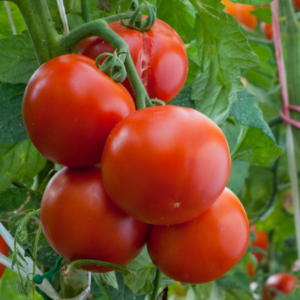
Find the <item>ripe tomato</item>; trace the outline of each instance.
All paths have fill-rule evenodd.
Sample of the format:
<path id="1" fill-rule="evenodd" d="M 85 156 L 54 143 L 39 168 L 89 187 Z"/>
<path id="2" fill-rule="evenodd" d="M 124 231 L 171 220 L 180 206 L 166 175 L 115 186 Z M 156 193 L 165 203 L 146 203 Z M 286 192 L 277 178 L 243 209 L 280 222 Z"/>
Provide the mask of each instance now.
<path id="1" fill-rule="evenodd" d="M 260 248 L 266 251 L 268 251 L 269 241 L 267 233 L 262 231 L 258 231 L 256 230 L 254 224 L 253 226 L 252 224 L 251 229 L 255 234 L 256 236 L 256 240 L 250 244 L 252 245 L 252 246 Z M 259 263 L 260 263 L 265 256 L 265 254 L 261 253 L 253 253 L 253 254 L 257 259 Z"/>
<path id="2" fill-rule="evenodd" d="M 248 275 L 250 276 L 254 276 L 256 272 L 255 271 L 254 267 L 252 263 L 247 263 L 247 267 Z"/>
<path id="3" fill-rule="evenodd" d="M 271 40 L 273 39 L 273 31 L 272 24 L 262 23 L 261 22 L 261 26 L 264 33 L 266 37 L 266 39 Z"/>
<path id="4" fill-rule="evenodd" d="M 30 80 L 25 92 L 23 106 L 23 119 L 29 137 L 38 150 L 47 158 L 52 161 L 63 165 L 75 167 L 91 166 L 100 162 L 102 152 L 106 139 L 110 132 L 119 121 L 135 110 L 134 102 L 128 92 L 95 67 L 94 61 L 86 57 L 78 55 L 65 55 L 48 61 L 37 70 Z"/>
<path id="5" fill-rule="evenodd" d="M 234 17 L 238 22 L 252 30 L 256 30 L 255 29 L 257 25 L 257 19 L 253 14 L 252 16 L 251 11 L 255 9 L 255 6 L 243 4 L 239 4 L 233 3 L 227 0 L 222 0 L 222 4 L 226 5 L 225 11 Z"/>
<path id="6" fill-rule="evenodd" d="M 132 58 L 138 73 L 151 99 L 152 98 L 157 98 L 167 102 L 173 99 L 179 93 L 185 82 L 187 76 L 188 66 L 187 56 L 184 43 L 176 32 L 172 28 L 162 21 L 157 19 L 155 24 L 149 31 L 141 32 L 123 26 L 121 22 L 116 22 L 108 25 L 128 43 Z M 82 42 L 79 47 L 78 53 L 89 57 L 95 59 L 99 54 L 107 52 L 112 53 L 114 52 L 113 48 L 99 37 L 91 37 Z M 123 83 L 133 96 L 132 88 L 127 78 Z"/>
<path id="7" fill-rule="evenodd" d="M 52 179 L 48 185 L 43 196 L 41 206 L 41 221 L 44 234 L 49 243 L 57 253 L 67 260 L 72 261 L 82 259 L 91 259 L 109 262 L 120 265 L 126 265 L 136 257 L 145 245 L 149 229 L 149 225 L 136 220 L 127 215 L 116 206 L 109 198 L 103 187 L 101 169 L 96 167 L 77 169 L 65 168 L 58 172 Z M 105 267 L 85 266 L 84 269 L 95 272 L 107 272 L 112 270 Z"/>
<path id="8" fill-rule="evenodd" d="M 293 0 L 294 4 L 297 9 L 300 9 L 300 0 Z"/>
<path id="9" fill-rule="evenodd" d="M 247 249 L 249 238 L 249 227 L 246 213 L 242 205 L 239 200 L 227 187 L 222 194 L 214 204 L 205 213 L 190 221 L 182 224 L 170 226 L 152 226 L 147 244 L 149 254 L 153 262 L 164 274 L 177 281 L 192 284 L 198 284 L 212 281 L 220 277 L 232 268 L 242 257 Z"/>
<path id="10" fill-rule="evenodd" d="M 5 241 L 0 234 L 0 253 L 6 256 L 7 258 L 8 256 L 9 251 L 8 246 Z M 1 278 L 6 268 L 4 265 L 0 264 L 0 278 Z"/>
<path id="11" fill-rule="evenodd" d="M 224 189 L 228 181 L 231 168 L 231 160 L 228 146 L 225 136 L 216 124 L 207 117 L 193 109 L 168 105 L 148 108 L 136 112 L 130 115 L 117 125 L 110 135 L 104 148 L 102 160 L 103 179 L 105 187 L 112 200 L 123 210 L 137 219 L 150 224 L 165 225 L 183 223 L 196 217 L 209 208 L 217 199 Z"/>
<path id="12" fill-rule="evenodd" d="M 292 275 L 285 273 L 278 273 L 269 277 L 265 283 L 265 286 L 263 292 L 263 300 L 270 300 L 275 298 L 277 293 L 275 292 L 277 291 L 283 294 L 287 295 L 292 292 L 295 286 L 296 280 L 296 278 Z"/>

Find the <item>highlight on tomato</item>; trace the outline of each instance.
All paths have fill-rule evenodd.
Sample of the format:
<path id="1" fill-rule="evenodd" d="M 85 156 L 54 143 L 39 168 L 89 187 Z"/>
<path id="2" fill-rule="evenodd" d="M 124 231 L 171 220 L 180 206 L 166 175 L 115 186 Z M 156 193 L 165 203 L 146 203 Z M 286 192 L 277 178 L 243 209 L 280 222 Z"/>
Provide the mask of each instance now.
<path id="1" fill-rule="evenodd" d="M 231 159 L 227 141 L 223 133 L 217 125 L 204 115 L 193 109 L 169 105 L 143 109 L 131 114 L 117 125 L 111 133 L 105 145 L 102 159 L 103 181 L 107 192 L 113 201 L 124 211 L 138 220 L 151 224 L 162 225 L 169 225 L 182 223 L 191 220 L 207 210 L 216 201 L 223 191 L 229 179 L 231 168 Z"/>
<path id="2" fill-rule="evenodd" d="M 251 5 L 235 3 L 233 3 L 227 0 L 222 0 L 222 4 L 226 5 L 225 12 L 226 12 L 231 15 L 241 24 L 252 30 L 255 30 L 258 22 L 257 17 L 251 14 L 251 13 L 255 8 L 255 6 Z"/>
<path id="3" fill-rule="evenodd" d="M 278 273 L 269 277 L 265 283 L 263 291 L 263 300 L 271 300 L 275 299 L 277 295 L 288 295 L 293 291 L 296 286 L 296 278 L 292 275 L 285 273 Z"/>
<path id="4" fill-rule="evenodd" d="M 7 257 L 8 257 L 9 251 L 8 245 L 6 243 L 2 236 L 0 234 L 0 253 L 6 256 Z M 0 264 L 0 278 L 2 277 L 6 268 L 4 265 Z"/>
<path id="5" fill-rule="evenodd" d="M 146 242 L 150 226 L 134 219 L 119 209 L 109 198 L 103 186 L 102 179 L 101 169 L 97 167 L 91 167 L 80 169 L 64 168 L 57 173 L 50 181 L 43 195 L 41 206 L 41 222 L 44 235 L 51 246 L 60 256 L 69 261 L 84 259 L 104 261 L 124 266 L 129 263 L 140 253 Z M 110 268 L 99 266 L 82 266 L 86 270 L 96 272 L 110 272 Z"/>
<path id="6" fill-rule="evenodd" d="M 238 263 L 247 250 L 249 238 L 249 226 L 246 213 L 240 201 L 229 189 L 225 188 L 225 190 L 215 203 L 204 213 L 191 221 L 181 224 L 169 226 L 152 226 L 147 244 L 150 257 L 159 270 L 174 280 L 191 284 L 199 284 L 212 281 L 222 276 Z"/>
<path id="7" fill-rule="evenodd" d="M 128 44 L 130 52 L 138 74 L 148 93 L 150 98 L 154 99 L 156 98 L 168 102 L 176 96 L 184 85 L 187 76 L 188 68 L 188 64 L 187 55 L 184 43 L 175 30 L 161 20 L 157 19 L 154 25 L 150 30 L 142 32 L 126 27 L 120 22 L 109 23 L 109 27 L 125 40 Z M 79 47 L 78 53 L 94 59 L 99 55 L 106 52 L 113 53 L 113 49 L 109 44 L 99 37 L 90 37 L 82 42 Z M 123 83 L 134 98 L 134 95 L 129 81 L 127 78 Z"/>
<path id="8" fill-rule="evenodd" d="M 100 162 L 103 148 L 109 134 L 116 124 L 129 114 L 135 111 L 135 105 L 129 93 L 120 85 L 116 83 L 101 71 L 97 69 L 93 60 L 81 55 L 70 54 L 54 58 L 41 66 L 30 79 L 24 95 L 23 108 L 23 120 L 29 137 L 40 153 L 48 159 L 59 164 L 72 167 L 79 167 L 92 166 Z"/>

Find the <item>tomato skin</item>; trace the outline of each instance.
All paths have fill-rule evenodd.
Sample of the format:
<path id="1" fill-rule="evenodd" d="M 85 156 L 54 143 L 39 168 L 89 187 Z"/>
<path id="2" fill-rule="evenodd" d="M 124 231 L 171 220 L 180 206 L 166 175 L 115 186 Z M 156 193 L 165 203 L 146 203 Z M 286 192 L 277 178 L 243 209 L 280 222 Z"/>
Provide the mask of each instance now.
<path id="1" fill-rule="evenodd" d="M 266 232 L 256 230 L 254 226 L 252 224 L 251 229 L 255 234 L 256 236 L 256 240 L 250 244 L 252 245 L 252 246 L 260 248 L 268 252 L 269 240 L 268 236 Z M 265 256 L 265 254 L 261 253 L 254 253 L 256 252 L 252 253 L 257 259 L 259 263 L 260 263 Z"/>
<path id="2" fill-rule="evenodd" d="M 0 253 L 6 256 L 7 257 L 8 257 L 9 251 L 8 246 L 2 236 L 0 234 Z M 2 277 L 6 268 L 4 265 L 0 264 L 0 278 Z"/>
<path id="3" fill-rule="evenodd" d="M 282 293 L 286 295 L 287 295 L 292 292 L 295 287 L 296 282 L 296 278 L 292 275 L 285 273 L 278 273 L 269 277 L 265 283 L 265 286 L 263 292 L 263 300 L 269 300 L 274 299 L 275 296 L 276 298 L 276 291 L 271 291 L 270 288 L 273 289 L 277 290 Z"/>
<path id="4" fill-rule="evenodd" d="M 300 9 L 300 0 L 293 0 L 294 4 L 297 9 Z"/>
<path id="5" fill-rule="evenodd" d="M 64 168 L 55 175 L 48 185 L 43 196 L 41 206 L 41 218 L 42 228 L 46 238 L 53 249 L 66 260 L 71 261 L 82 259 L 91 259 L 105 261 L 120 265 L 126 265 L 136 257 L 145 245 L 149 229 L 149 225 L 136 220 L 123 212 L 110 200 L 102 184 L 102 178 L 101 169 L 96 167 L 78 169 Z M 96 272 L 107 272 L 112 270 L 105 267 L 85 266 L 84 269 Z"/>
<path id="6" fill-rule="evenodd" d="M 271 40 L 273 39 L 273 31 L 272 24 L 262 23 L 261 26 L 264 33 L 266 37 L 266 39 Z"/>
<path id="7" fill-rule="evenodd" d="M 255 8 L 255 6 L 251 5 L 233 3 L 227 0 L 222 0 L 222 4 L 226 5 L 225 11 L 229 14 L 233 16 L 238 22 L 252 30 L 256 30 L 255 29 L 257 25 L 257 18 L 253 15 L 251 13 Z"/>
<path id="8" fill-rule="evenodd" d="M 105 187 L 112 200 L 123 210 L 137 219 L 150 224 L 167 225 L 182 223 L 195 218 L 209 208 L 217 199 L 224 189 L 230 176 L 231 160 L 228 146 L 225 136 L 216 124 L 207 117 L 193 109 L 169 105 L 154 107 L 140 110 L 132 114 L 119 123 L 111 133 L 104 148 L 102 160 L 103 179 Z"/>
<path id="9" fill-rule="evenodd" d="M 190 221 L 182 224 L 170 226 L 152 226 L 147 244 L 147 246 L 150 257 L 159 270 L 174 280 L 191 284 L 198 284 L 212 281 L 220 277 L 232 268 L 242 257 L 247 249 L 249 238 L 249 227 L 246 213 L 242 205 L 239 200 L 227 187 L 217 201 L 205 213 Z"/>
<path id="10" fill-rule="evenodd" d="M 167 102 L 171 100 L 179 93 L 185 82 L 188 70 L 188 63 L 185 45 L 177 33 L 168 25 L 161 20 L 157 19 L 153 27 L 149 31 L 141 32 L 123 26 L 121 22 L 116 22 L 109 24 L 110 28 L 123 38 L 128 44 L 132 58 L 138 73 L 151 99 L 157 98 Z M 112 53 L 114 52 L 113 48 L 99 37 L 91 37 L 82 42 L 79 47 L 78 53 L 89 57 L 95 59 L 99 54 L 107 52 Z M 131 86 L 127 78 L 123 83 L 133 97 L 134 95 Z"/>
<path id="11" fill-rule="evenodd" d="M 101 161 L 101 155 L 107 136 L 116 124 L 136 109 L 134 103 L 128 92 L 95 67 L 94 61 L 86 57 L 78 55 L 65 55 L 50 60 L 40 67 L 31 78 L 24 94 L 23 109 L 23 118 L 28 135 L 35 146 L 45 157 L 54 162 L 64 165 L 74 167 L 93 166 Z"/>
<path id="12" fill-rule="evenodd" d="M 254 276 L 256 272 L 255 271 L 254 267 L 252 263 L 247 263 L 247 267 L 248 275 L 250 276 Z"/>

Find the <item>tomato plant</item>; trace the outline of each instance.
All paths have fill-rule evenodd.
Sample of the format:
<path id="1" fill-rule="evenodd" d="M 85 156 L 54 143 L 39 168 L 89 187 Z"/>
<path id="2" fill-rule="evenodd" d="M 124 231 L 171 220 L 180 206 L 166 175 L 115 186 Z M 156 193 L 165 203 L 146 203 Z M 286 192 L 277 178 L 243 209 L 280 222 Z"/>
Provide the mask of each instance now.
<path id="1" fill-rule="evenodd" d="M 9 251 L 8 246 L 0 234 L 0 253 L 6 256 L 8 256 Z M 5 270 L 5 266 L 1 264 L 0 265 L 0 278 L 1 278 Z"/>
<path id="2" fill-rule="evenodd" d="M 258 22 L 256 17 L 250 13 L 256 8 L 254 6 L 250 5 L 233 3 L 227 0 L 222 0 L 222 4 L 226 5 L 225 11 L 234 17 L 235 17 L 238 22 L 247 27 L 250 29 L 255 30 L 256 27 Z"/>
<path id="3" fill-rule="evenodd" d="M 292 275 L 285 273 L 278 273 L 269 277 L 265 283 L 265 287 L 263 293 L 263 300 L 270 300 L 275 298 L 277 294 L 281 294 L 286 295 L 290 294 L 295 287 L 296 282 L 296 278 Z"/>
<path id="4" fill-rule="evenodd" d="M 147 245 L 150 256 L 157 267 L 164 273 L 170 277 L 178 281 L 192 284 L 196 284 L 208 282 L 217 279 L 231 269 L 242 257 L 247 249 L 249 237 L 249 229 L 247 216 L 242 205 L 236 196 L 230 190 L 226 189 L 214 204 L 210 207 L 208 211 L 189 222 L 177 225 L 169 226 L 154 226 L 152 227 Z"/>
<path id="5" fill-rule="evenodd" d="M 40 152 L 51 161 L 67 166 L 76 167 L 92 166 L 100 162 L 102 150 L 107 137 L 115 125 L 122 119 L 135 110 L 134 103 L 129 94 L 121 87 L 96 68 L 93 60 L 80 55 L 67 55 L 50 60 L 37 70 L 29 82 L 24 95 L 23 110 L 24 125 L 31 140 Z"/>
<path id="6" fill-rule="evenodd" d="M 41 220 L 44 233 L 50 245 L 63 257 L 69 261 L 84 259 L 102 260 L 108 262 L 121 265 L 126 265 L 137 256 L 145 244 L 149 229 L 149 225 L 140 222 L 127 215 L 115 206 L 115 205 L 109 198 L 103 187 L 101 169 L 94 167 L 80 170 L 64 168 L 54 176 L 44 193 L 41 206 Z M 86 266 L 84 269 L 97 272 L 107 272 L 112 270 L 104 267 Z"/>
<path id="7" fill-rule="evenodd" d="M 174 98 L 179 92 L 183 86 L 187 76 L 188 66 L 187 56 L 184 44 L 180 37 L 172 28 L 162 21 L 157 19 L 152 29 L 144 32 L 140 32 L 130 28 L 123 26 L 121 22 L 117 22 L 110 24 L 110 28 L 123 38 L 128 43 L 131 55 L 139 76 L 151 98 L 156 98 L 168 102 Z M 98 37 L 91 37 L 81 43 L 79 47 L 78 53 L 94 59 L 99 55 L 106 52 L 113 53 L 112 47 L 102 39 Z M 130 83 L 127 79 L 123 84 L 130 92 L 134 96 Z"/>
<path id="8" fill-rule="evenodd" d="M 102 159 L 103 178 L 105 187 L 112 200 L 122 209 L 130 215 L 149 224 L 164 225 L 177 224 L 191 220 L 207 210 L 217 199 L 222 192 L 229 178 L 231 166 L 229 148 L 225 137 L 221 130 L 210 120 L 202 114 L 194 110 L 169 105 L 149 108 L 135 112 L 119 123 L 111 133 L 105 146 Z"/>

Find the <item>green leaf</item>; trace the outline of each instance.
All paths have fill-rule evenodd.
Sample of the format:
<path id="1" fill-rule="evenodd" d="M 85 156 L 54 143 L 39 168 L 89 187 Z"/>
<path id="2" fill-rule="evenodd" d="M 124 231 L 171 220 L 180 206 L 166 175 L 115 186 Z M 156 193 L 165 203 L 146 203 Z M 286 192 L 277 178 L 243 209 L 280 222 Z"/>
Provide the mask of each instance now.
<path id="1" fill-rule="evenodd" d="M 157 4 L 157 17 L 165 22 L 173 28 L 181 37 L 186 44 L 195 38 L 194 26 L 195 22 L 195 11 L 191 4 L 184 0 L 169 0 L 167 1 L 163 0 L 159 0 Z M 172 13 L 170 13 L 170 6 L 172 9 Z M 180 20 L 180 22 L 177 21 Z"/>
<path id="2" fill-rule="evenodd" d="M 118 291 L 112 287 L 108 286 L 107 289 L 110 296 L 111 300 L 133 300 L 131 299 L 140 300 L 144 300 L 145 298 L 145 296 L 143 295 L 139 296 L 135 296 L 131 289 L 127 286 L 125 285 L 121 274 L 120 273 L 116 273 L 118 274 L 116 275 L 118 283 L 119 289 Z"/>
<path id="3" fill-rule="evenodd" d="M 118 283 L 116 277 L 116 275 L 114 271 L 106 273 L 95 273 L 93 274 L 94 278 L 98 284 L 102 286 L 104 285 L 108 285 L 118 290 Z"/>
<path id="4" fill-rule="evenodd" d="M 222 11 L 225 7 L 226 6 L 222 4 L 221 0 L 201 0 L 201 4 L 206 5 L 215 9 L 218 10 Z"/>
<path id="5" fill-rule="evenodd" d="M 247 251 L 253 253 L 258 253 L 267 254 L 267 251 L 264 250 L 258 247 L 250 246 L 248 246 Z"/>
<path id="6" fill-rule="evenodd" d="M 271 3 L 274 0 L 230 0 L 230 2 L 237 3 L 239 3 L 251 5 L 262 5 Z"/>
<path id="7" fill-rule="evenodd" d="M 106 12 L 111 12 L 111 1 L 109 0 L 98 0 L 97 3 L 97 8 Z"/>
<path id="8" fill-rule="evenodd" d="M 232 161 L 231 172 L 230 178 L 228 184 L 230 189 L 237 195 L 239 195 L 242 189 L 249 174 L 249 169 L 250 165 L 246 162 L 241 161 L 237 160 L 233 160 L 235 161 Z"/>
<path id="9" fill-rule="evenodd" d="M 232 153 L 232 159 L 237 159 L 249 162 L 249 163 L 256 164 L 263 166 L 268 166 L 278 158 L 282 151 L 282 149 L 277 145 L 273 135 L 267 123 L 265 122 L 261 111 L 257 105 L 255 96 L 246 90 L 244 90 L 238 94 L 238 99 L 231 108 L 230 113 L 242 126 L 241 132 L 236 146 Z"/>
<path id="10" fill-rule="evenodd" d="M 261 22 L 264 22 L 268 24 L 272 24 L 272 13 L 270 9 L 265 7 L 261 7 L 254 10 L 250 13 L 256 16 L 256 17 L 260 19 Z"/>
<path id="11" fill-rule="evenodd" d="M 152 283 L 155 277 L 155 267 L 150 258 L 147 251 L 146 246 L 138 257 L 133 261 L 125 267 L 136 270 L 137 274 L 135 276 L 130 274 L 123 275 L 125 284 L 137 295 L 141 295 L 150 293 L 154 287 Z"/>
<path id="12" fill-rule="evenodd" d="M 0 2 L 0 38 L 3 38 L 9 36 L 13 34 L 4 2 L 2 2 L 4 1 Z M 12 14 L 13 21 L 16 28 L 17 34 L 22 34 L 23 31 L 27 29 L 26 25 L 22 16 L 16 4 L 9 2 L 10 7 Z"/>
<path id="13" fill-rule="evenodd" d="M 198 51 L 198 57 L 200 68 L 199 72 L 192 86 L 193 90 L 191 99 L 195 101 L 195 108 L 206 115 L 218 124 L 224 122 L 228 117 L 230 108 L 236 98 L 236 93 L 243 88 L 240 80 L 241 76 L 240 68 L 249 68 L 258 64 L 257 56 L 250 49 L 246 38 L 241 31 L 235 19 L 226 13 L 206 8 L 200 6 L 196 19 L 196 39 Z"/>
<path id="14" fill-rule="evenodd" d="M 172 105 L 177 105 L 177 106 L 193 108 L 195 107 L 194 103 L 191 98 L 192 88 L 191 84 L 190 86 L 189 84 L 188 86 L 181 90 L 179 94 L 170 102 L 167 104 Z"/>
<path id="15" fill-rule="evenodd" d="M 245 274 L 240 272 L 230 272 L 217 279 L 216 282 L 218 286 L 223 288 L 227 290 L 238 289 L 240 289 L 250 292 L 250 284 L 248 278 L 249 277 Z"/>
<path id="16" fill-rule="evenodd" d="M 14 181 L 18 181 L 26 183 L 32 183 L 32 178 L 40 172 L 43 168 L 47 160 L 40 154 L 29 140 L 26 140 L 18 143 L 0 144 L 0 193 L 6 190 L 10 185 Z"/>
<path id="17" fill-rule="evenodd" d="M 0 90 L 0 143 L 13 143 L 21 141 L 28 139 L 27 133 L 23 124 L 22 115 L 22 107 L 23 95 L 26 85 L 22 84 L 15 85 L 11 84 L 3 83 L 2 82 Z"/>
<path id="18" fill-rule="evenodd" d="M 24 35 L 20 36 L 11 36 L 4 38 L 0 40 L 0 81 L 11 83 L 27 83 L 32 75 L 38 67 L 38 63 L 36 57 L 29 34 L 27 31 Z"/>

